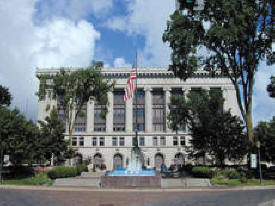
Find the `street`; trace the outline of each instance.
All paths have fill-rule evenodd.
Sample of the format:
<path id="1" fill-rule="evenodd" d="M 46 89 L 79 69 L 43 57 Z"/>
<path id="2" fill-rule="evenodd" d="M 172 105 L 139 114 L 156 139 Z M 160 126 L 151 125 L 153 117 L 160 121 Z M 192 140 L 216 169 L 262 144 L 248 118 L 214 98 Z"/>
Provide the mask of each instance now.
<path id="1" fill-rule="evenodd" d="M 53 205 L 68 206 L 74 206 L 78 205 L 83 206 L 148 206 L 215 206 L 223 205 L 221 206 L 235 206 L 239 205 L 244 206 L 252 206 L 256 205 L 265 206 L 273 206 L 275 202 L 275 190 L 270 189 L 260 190 L 253 190 L 245 191 L 241 190 L 237 191 L 179 191 L 174 192 L 170 191 L 159 192 L 129 191 L 94 191 L 55 191 L 53 190 L 49 191 L 43 190 L 39 191 L 29 190 L 6 189 L 0 188 L 0 206 L 49 206 Z"/>

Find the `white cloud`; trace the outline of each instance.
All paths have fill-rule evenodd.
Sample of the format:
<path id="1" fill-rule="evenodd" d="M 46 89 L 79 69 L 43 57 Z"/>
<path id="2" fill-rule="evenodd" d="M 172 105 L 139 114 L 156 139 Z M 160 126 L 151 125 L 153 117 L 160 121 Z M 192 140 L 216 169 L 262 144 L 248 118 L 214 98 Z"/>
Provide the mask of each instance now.
<path id="1" fill-rule="evenodd" d="M 255 78 L 255 82 L 253 98 L 254 102 L 253 103 L 253 114 L 254 126 L 256 126 L 258 121 L 262 121 L 271 120 L 274 115 L 275 117 L 275 109 L 274 111 L 275 105 L 275 99 L 268 96 L 268 92 L 266 90 L 267 85 L 270 84 L 270 79 L 271 75 L 275 76 L 275 72 L 274 67 L 266 66 L 264 62 L 262 62 L 259 66 L 259 70 L 260 71 L 256 72 Z"/>
<path id="2" fill-rule="evenodd" d="M 10 87 L 10 91 L 14 98 L 13 104 L 28 113 L 28 117 L 36 118 L 37 108 L 37 98 L 33 95 L 38 88 L 38 81 L 35 76 L 35 68 L 38 66 L 43 67 L 56 66 L 85 66 L 89 64 L 93 58 L 95 41 L 101 36 L 88 21 L 81 21 L 75 23 L 67 19 L 53 19 L 39 26 L 35 26 L 33 22 L 33 15 L 35 11 L 35 0 L 10 0 L 8 1 L 0 1 L 0 28 L 2 28 L 0 34 L 0 84 Z M 27 105 L 29 109 L 26 109 Z"/>
<path id="3" fill-rule="evenodd" d="M 98 17 L 102 17 L 108 14 L 108 12 L 112 9 L 113 5 L 113 4 L 112 0 L 57 0 L 59 1 L 53 0 L 47 0 L 49 1 L 42 0 L 38 0 L 37 5 L 41 8 L 37 11 L 36 15 L 41 19 L 39 20 L 51 19 L 52 17 L 59 16 L 64 16 L 74 21 L 78 21 L 79 20 L 87 17 L 91 15 Z"/>
<path id="4" fill-rule="evenodd" d="M 161 0 L 157 1 L 153 0 L 138 0 L 129 3 L 128 8 L 129 15 L 124 17 L 115 17 L 109 20 L 106 24 L 107 27 L 115 30 L 126 31 L 129 35 L 134 34 L 139 35 L 143 35 L 145 38 L 145 46 L 143 50 L 139 52 L 139 63 L 143 65 L 151 65 L 149 66 L 157 65 L 166 66 L 169 62 L 171 52 L 168 46 L 162 42 L 162 35 L 166 27 L 166 23 L 168 19 L 169 15 L 171 15 L 175 7 L 174 1 Z"/>
<path id="5" fill-rule="evenodd" d="M 131 64 L 126 63 L 124 58 L 119 57 L 121 58 L 116 58 L 114 61 L 114 67 L 131 67 Z"/>

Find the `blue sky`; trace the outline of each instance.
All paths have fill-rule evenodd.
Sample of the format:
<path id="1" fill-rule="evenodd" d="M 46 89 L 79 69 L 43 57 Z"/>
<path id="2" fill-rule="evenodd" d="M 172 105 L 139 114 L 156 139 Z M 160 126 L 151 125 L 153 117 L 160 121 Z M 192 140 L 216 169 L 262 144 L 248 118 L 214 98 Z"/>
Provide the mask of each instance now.
<path id="1" fill-rule="evenodd" d="M 166 26 L 166 21 L 175 8 L 174 0 L 0 0 L 0 84 L 9 87 L 14 98 L 12 107 L 17 107 L 30 118 L 37 119 L 37 99 L 34 94 L 38 87 L 38 81 L 35 76 L 36 67 L 45 68 L 67 66 L 88 66 L 92 60 L 102 60 L 106 66 L 116 67 L 125 66 L 131 66 L 134 60 L 136 49 L 138 53 L 138 62 L 140 66 L 168 66 L 171 51 L 168 46 L 162 42 L 162 34 Z M 254 122 L 271 119 L 275 112 L 275 100 L 268 97 L 265 89 L 271 74 L 275 75 L 275 70 L 262 63 L 255 79 L 254 106 Z"/>

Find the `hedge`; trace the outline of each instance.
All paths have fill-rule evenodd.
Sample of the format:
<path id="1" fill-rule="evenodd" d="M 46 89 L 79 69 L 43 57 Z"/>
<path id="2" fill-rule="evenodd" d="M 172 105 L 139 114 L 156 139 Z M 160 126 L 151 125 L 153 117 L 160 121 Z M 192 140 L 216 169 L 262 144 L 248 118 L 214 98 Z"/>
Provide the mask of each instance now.
<path id="1" fill-rule="evenodd" d="M 80 164 L 76 166 L 77 174 L 78 176 L 81 175 L 82 172 L 88 172 L 88 168 L 87 165 L 83 164 Z"/>
<path id="2" fill-rule="evenodd" d="M 196 166 L 192 168 L 192 174 L 194 177 L 207 178 L 212 178 L 213 174 L 213 170 L 212 172 L 211 168 L 202 166 Z"/>

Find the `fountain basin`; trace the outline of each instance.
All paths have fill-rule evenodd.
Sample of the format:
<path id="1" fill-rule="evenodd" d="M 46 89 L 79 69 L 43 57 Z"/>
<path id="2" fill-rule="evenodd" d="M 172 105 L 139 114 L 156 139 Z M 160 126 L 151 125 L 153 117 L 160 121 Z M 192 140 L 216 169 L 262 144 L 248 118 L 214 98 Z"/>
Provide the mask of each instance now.
<path id="1" fill-rule="evenodd" d="M 152 169 L 146 169 L 136 170 L 138 171 L 133 170 L 133 171 L 122 168 L 119 168 L 115 170 L 109 173 L 108 172 L 108 176 L 156 176 L 156 171 Z"/>

